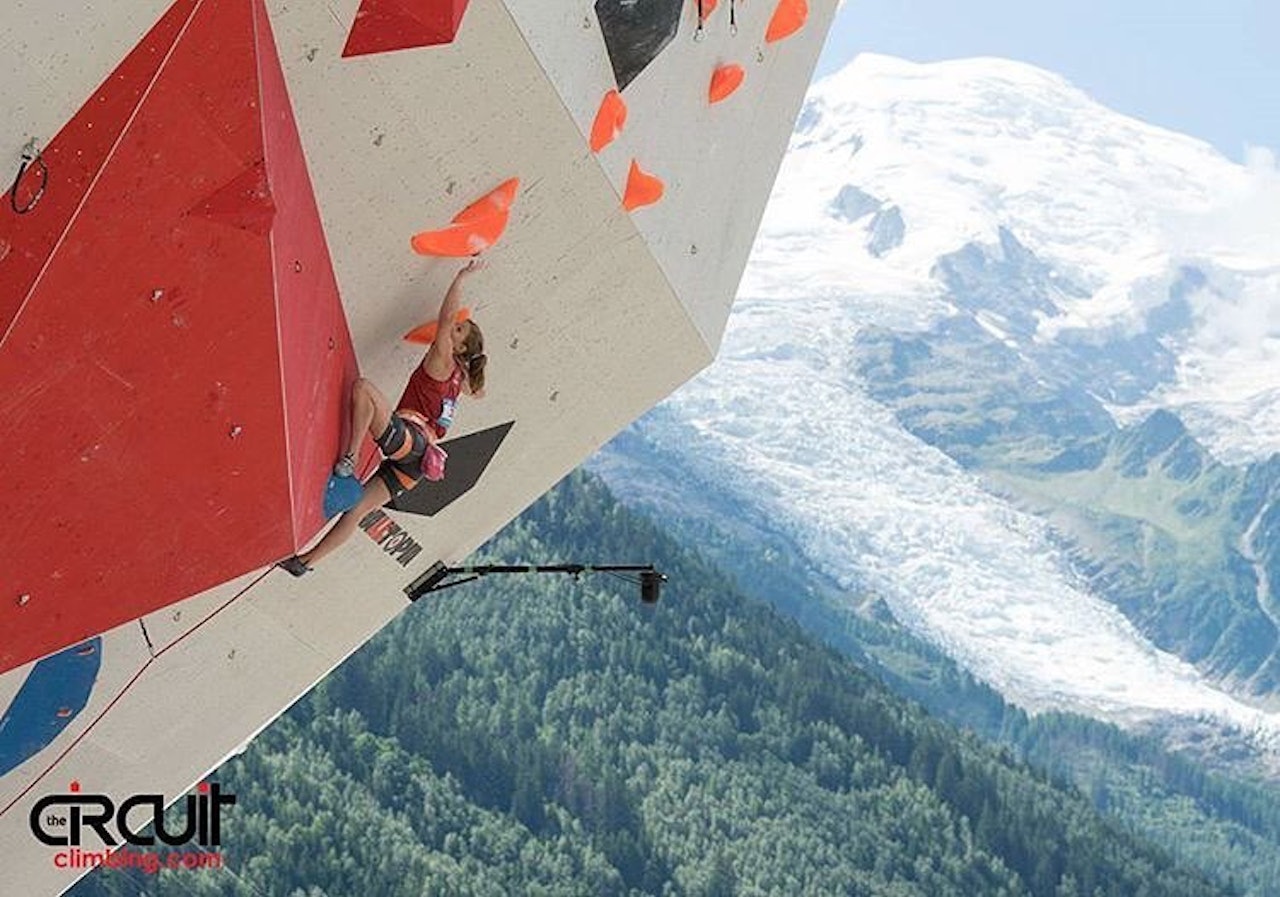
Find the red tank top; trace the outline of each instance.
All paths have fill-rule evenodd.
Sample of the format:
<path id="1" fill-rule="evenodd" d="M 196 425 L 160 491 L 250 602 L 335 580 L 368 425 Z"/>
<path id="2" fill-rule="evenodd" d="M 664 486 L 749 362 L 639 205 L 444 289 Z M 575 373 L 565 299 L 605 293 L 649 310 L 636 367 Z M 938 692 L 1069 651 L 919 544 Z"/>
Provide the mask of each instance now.
<path id="1" fill-rule="evenodd" d="M 397 410 L 406 410 L 414 412 L 426 420 L 438 438 L 443 438 L 452 422 L 457 399 L 461 393 L 464 374 L 462 367 L 456 363 L 447 381 L 439 381 L 430 376 L 421 363 L 416 366 L 398 403 Z"/>

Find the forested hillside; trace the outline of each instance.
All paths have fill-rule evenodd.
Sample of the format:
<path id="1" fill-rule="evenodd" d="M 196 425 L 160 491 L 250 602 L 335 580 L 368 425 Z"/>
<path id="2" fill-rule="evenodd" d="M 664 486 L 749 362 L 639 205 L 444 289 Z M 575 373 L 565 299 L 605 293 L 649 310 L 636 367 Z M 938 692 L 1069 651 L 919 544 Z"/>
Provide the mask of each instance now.
<path id="1" fill-rule="evenodd" d="M 672 577 L 662 604 L 643 607 L 636 587 L 607 578 L 495 578 L 426 597 L 215 775 L 240 800 L 223 825 L 229 869 L 201 872 L 99 872 L 73 889 L 74 895 L 168 895 L 677 894 L 838 894 L 936 897 L 1033 894 L 1047 897 L 1172 897 L 1229 893 L 1096 813 L 1085 797 L 1052 784 L 1011 757 L 924 714 L 761 603 L 742 597 L 718 571 L 615 503 L 598 481 L 575 474 L 494 539 L 484 553 L 493 561 L 655 562 Z"/>
<path id="2" fill-rule="evenodd" d="M 1143 731 L 1124 731 L 1114 725 L 1070 713 L 1029 714 L 959 666 L 942 651 L 898 623 L 886 603 L 871 591 L 851 591 L 808 567 L 795 532 L 753 509 L 732 503 L 711 484 L 696 480 L 679 492 L 665 488 L 648 473 L 653 465 L 681 469 L 662 445 L 645 442 L 628 429 L 588 464 L 624 504 L 660 521 L 664 532 L 698 548 L 700 555 L 730 574 L 736 590 L 769 604 L 848 657 L 899 695 L 921 703 L 932 716 L 976 733 L 1089 796 L 1096 808 L 1208 874 L 1215 882 L 1239 888 L 1247 897 L 1280 897 L 1280 788 L 1265 776 L 1266 758 L 1242 738 L 1227 743 L 1211 721 L 1150 722 Z"/>

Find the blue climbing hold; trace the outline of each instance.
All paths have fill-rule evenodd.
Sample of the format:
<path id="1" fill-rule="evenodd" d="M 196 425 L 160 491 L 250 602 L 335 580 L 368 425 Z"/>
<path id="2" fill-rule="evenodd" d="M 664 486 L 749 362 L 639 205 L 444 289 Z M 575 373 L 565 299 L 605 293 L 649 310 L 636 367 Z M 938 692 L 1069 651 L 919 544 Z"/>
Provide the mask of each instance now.
<path id="1" fill-rule="evenodd" d="M 324 514 L 327 519 L 349 510 L 357 504 L 362 496 L 363 488 L 359 480 L 353 476 L 339 476 L 335 474 L 330 476 L 326 488 L 324 500 Z"/>

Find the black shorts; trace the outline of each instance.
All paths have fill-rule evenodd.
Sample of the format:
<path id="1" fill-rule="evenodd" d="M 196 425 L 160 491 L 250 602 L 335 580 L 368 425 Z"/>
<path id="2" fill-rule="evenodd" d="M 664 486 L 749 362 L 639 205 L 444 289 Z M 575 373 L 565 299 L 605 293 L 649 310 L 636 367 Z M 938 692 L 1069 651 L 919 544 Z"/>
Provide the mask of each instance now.
<path id="1" fill-rule="evenodd" d="M 427 445 L 427 438 L 417 424 L 393 413 L 384 433 L 375 441 L 386 458 L 375 473 L 387 487 L 393 498 L 414 487 L 423 476 L 422 461 Z"/>

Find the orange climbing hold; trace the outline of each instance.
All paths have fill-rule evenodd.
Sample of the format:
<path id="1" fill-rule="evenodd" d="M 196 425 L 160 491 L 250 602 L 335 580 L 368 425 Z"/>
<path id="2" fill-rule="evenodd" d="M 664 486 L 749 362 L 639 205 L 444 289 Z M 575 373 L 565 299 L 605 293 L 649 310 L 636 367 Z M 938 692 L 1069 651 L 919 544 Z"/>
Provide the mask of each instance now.
<path id="1" fill-rule="evenodd" d="M 501 215 L 482 221 L 457 224 L 438 230 L 419 233 L 412 238 L 411 245 L 414 251 L 421 255 L 448 257 L 464 257 L 476 255 L 491 247 L 496 242 L 505 226 L 506 215 Z"/>
<path id="2" fill-rule="evenodd" d="M 594 121 L 590 137 L 590 146 L 593 152 L 597 153 L 614 140 L 623 128 L 627 115 L 627 107 L 619 92 L 615 89 L 610 89 L 603 98 Z"/>
<path id="3" fill-rule="evenodd" d="M 520 182 L 518 178 L 511 178 L 501 184 L 488 194 L 466 208 L 452 219 L 454 223 L 462 223 L 467 221 L 480 220 L 493 214 L 508 213 L 514 202 Z"/>
<path id="4" fill-rule="evenodd" d="M 809 12 L 806 0 L 779 0 L 766 32 L 766 42 L 771 43 L 781 40 L 795 33 L 805 24 Z"/>
<path id="5" fill-rule="evenodd" d="M 412 343 L 426 345 L 433 343 L 436 337 L 438 328 L 438 320 L 432 320 L 415 328 L 404 335 L 403 340 Z M 454 319 L 457 324 L 470 319 L 470 309 L 463 307 L 457 312 Z"/>
<path id="6" fill-rule="evenodd" d="M 742 66 L 734 64 L 726 64 L 718 67 L 713 73 L 709 88 L 709 102 L 713 104 L 721 102 L 737 90 L 744 80 L 745 72 Z"/>
<path id="7" fill-rule="evenodd" d="M 626 210 L 632 211 L 640 207 L 655 203 L 662 198 L 664 191 L 664 184 L 659 178 L 643 171 L 634 159 L 630 168 L 623 204 Z"/>
<path id="8" fill-rule="evenodd" d="M 700 0 L 699 4 L 700 16 L 701 21 L 705 22 L 715 10 L 717 5 L 717 0 Z"/>
<path id="9" fill-rule="evenodd" d="M 511 178 L 454 216 L 451 225 L 443 229 L 422 232 L 411 238 L 411 246 L 418 254 L 451 257 L 462 257 L 475 255 L 493 246 L 504 232 L 519 185 L 519 178 Z"/>

